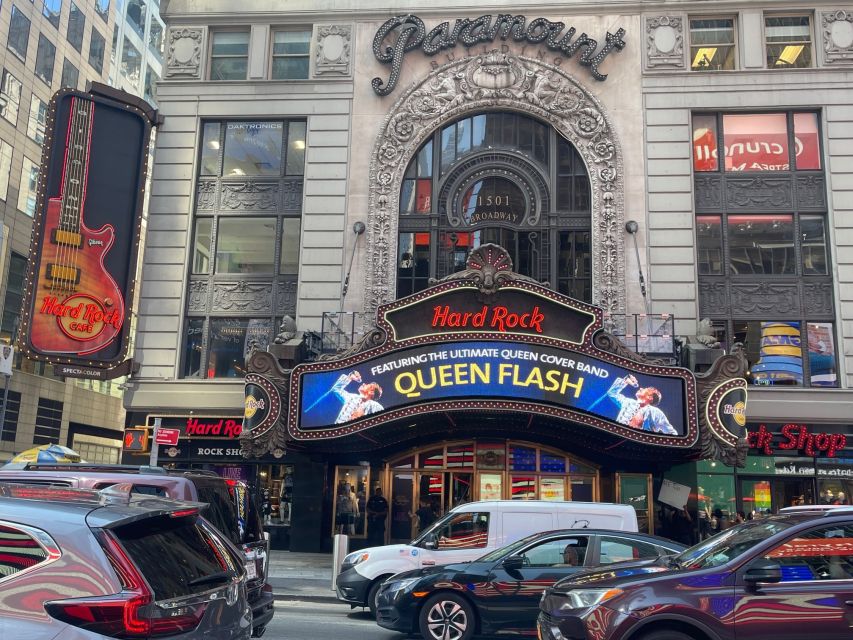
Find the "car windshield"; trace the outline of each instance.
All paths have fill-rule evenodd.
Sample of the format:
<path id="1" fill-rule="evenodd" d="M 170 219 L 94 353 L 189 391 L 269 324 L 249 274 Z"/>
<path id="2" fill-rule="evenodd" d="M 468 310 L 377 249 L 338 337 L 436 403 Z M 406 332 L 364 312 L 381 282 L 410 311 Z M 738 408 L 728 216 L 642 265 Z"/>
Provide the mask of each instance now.
<path id="1" fill-rule="evenodd" d="M 436 521 L 426 529 L 410 543 L 411 546 L 422 546 L 425 539 L 433 532 L 441 527 L 455 516 L 457 512 L 450 511 Z"/>
<path id="2" fill-rule="evenodd" d="M 536 533 L 521 539 L 508 545 L 492 551 L 476 559 L 475 562 L 495 562 L 501 559 L 515 554 L 531 542 L 541 535 L 541 533 Z"/>
<path id="3" fill-rule="evenodd" d="M 699 569 L 720 566 L 727 563 L 768 538 L 792 526 L 790 522 L 775 520 L 754 520 L 728 529 L 691 547 L 670 559 L 671 564 L 682 569 Z"/>

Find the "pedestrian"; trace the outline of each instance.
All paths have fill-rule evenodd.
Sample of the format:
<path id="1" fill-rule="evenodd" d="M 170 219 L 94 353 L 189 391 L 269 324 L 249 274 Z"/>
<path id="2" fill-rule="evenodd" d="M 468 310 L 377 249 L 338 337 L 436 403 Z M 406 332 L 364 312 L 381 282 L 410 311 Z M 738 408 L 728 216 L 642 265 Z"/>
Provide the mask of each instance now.
<path id="1" fill-rule="evenodd" d="M 336 522 L 340 534 L 354 535 L 355 531 L 355 524 L 358 514 L 358 509 L 357 502 L 349 484 L 347 483 L 340 488 L 337 500 L 337 513 Z"/>
<path id="2" fill-rule="evenodd" d="M 435 520 L 437 516 L 433 504 L 431 504 L 429 500 L 422 500 L 419 509 L 414 513 L 418 520 L 418 528 L 419 532 L 426 530 Z"/>
<path id="3" fill-rule="evenodd" d="M 381 487 L 377 487 L 374 492 L 374 495 L 369 498 L 366 506 L 368 521 L 368 528 L 367 533 L 369 546 L 380 546 L 384 544 L 385 536 L 386 521 L 388 513 L 388 502 L 382 495 Z"/>

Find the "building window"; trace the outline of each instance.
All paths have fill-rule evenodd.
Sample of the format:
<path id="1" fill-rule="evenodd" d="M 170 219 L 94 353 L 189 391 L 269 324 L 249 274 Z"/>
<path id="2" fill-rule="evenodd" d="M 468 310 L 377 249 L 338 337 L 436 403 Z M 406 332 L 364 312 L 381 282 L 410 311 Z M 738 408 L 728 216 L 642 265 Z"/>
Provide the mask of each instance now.
<path id="1" fill-rule="evenodd" d="M 23 60 L 26 60 L 31 21 L 13 4 L 9 29 L 7 45 L 10 50 Z"/>
<path id="2" fill-rule="evenodd" d="M 303 31 L 275 31 L 273 35 L 272 66 L 271 79 L 307 79 L 309 74 L 309 58 L 311 30 Z"/>
<path id="3" fill-rule="evenodd" d="M 4 300 L 2 322 L 0 329 L 0 338 L 7 343 L 13 342 L 16 336 L 16 329 L 19 321 L 24 291 L 24 282 L 28 265 L 27 257 L 11 252 L 9 272 Z"/>
<path id="4" fill-rule="evenodd" d="M 109 16 L 110 0 L 95 0 L 95 11 L 104 21 L 108 21 Z M 121 0 L 119 0 L 119 4 L 121 4 Z"/>
<path id="5" fill-rule="evenodd" d="M 36 194 L 39 172 L 39 165 L 28 158 L 24 157 L 22 168 L 21 177 L 17 206 L 18 209 L 30 217 L 33 217 L 35 212 L 37 192 Z"/>
<path id="6" fill-rule="evenodd" d="M 213 33 L 211 52 L 211 61 L 210 80 L 245 80 L 247 76 L 249 37 L 249 32 L 221 31 Z"/>
<path id="7" fill-rule="evenodd" d="M 158 60 L 162 60 L 164 49 L 164 28 L 162 24 L 152 17 L 149 32 L 148 44 L 149 48 L 156 56 Z"/>
<path id="8" fill-rule="evenodd" d="M 42 34 L 39 34 L 39 41 L 36 61 L 35 72 L 38 77 L 50 86 L 52 82 L 54 67 L 55 63 L 56 49 L 55 45 Z"/>
<path id="9" fill-rule="evenodd" d="M 40 397 L 38 403 L 33 443 L 37 445 L 46 444 L 59 444 L 60 435 L 63 410 L 63 402 L 48 399 Z"/>
<path id="10" fill-rule="evenodd" d="M 127 7 L 127 22 L 137 34 L 140 38 L 144 37 L 146 17 L 146 3 L 142 0 L 129 0 Z"/>
<path id="11" fill-rule="evenodd" d="M 40 145 L 43 143 L 44 139 L 46 122 L 47 104 L 33 93 L 31 101 L 31 106 L 28 125 L 27 134 L 30 138 Z"/>
<path id="12" fill-rule="evenodd" d="M 144 93 L 144 98 L 152 103 L 156 101 L 156 85 L 160 80 L 160 78 L 156 72 L 149 66 L 147 66 Z"/>
<path id="13" fill-rule="evenodd" d="M 62 4 L 62 0 L 44 0 L 42 13 L 53 26 L 58 29 L 59 28 Z"/>
<path id="14" fill-rule="evenodd" d="M 691 71 L 708 71 L 731 70 L 736 69 L 735 29 L 734 18 L 724 17 L 690 19 Z"/>
<path id="15" fill-rule="evenodd" d="M 727 349 L 738 343 L 743 345 L 750 365 L 748 378 L 752 384 L 764 386 L 837 386 L 837 352 L 830 247 L 828 240 L 827 210 L 818 114 L 814 112 L 776 112 L 724 114 L 694 113 L 693 129 L 697 264 L 700 295 L 700 316 L 712 318 L 715 333 Z M 746 186 L 742 174 L 752 171 L 770 175 Z M 717 187 L 728 196 L 714 195 Z M 789 185 L 780 192 L 777 185 Z"/>
<path id="16" fill-rule="evenodd" d="M 12 158 L 12 146 L 0 139 L 0 200 L 6 201 L 7 200 Z"/>
<path id="17" fill-rule="evenodd" d="M 61 80 L 61 87 L 68 87 L 76 89 L 78 87 L 79 77 L 79 71 L 75 65 L 70 62 L 67 58 L 65 58 L 63 64 Z"/>
<path id="18" fill-rule="evenodd" d="M 199 193 L 214 191 L 223 195 L 207 204 L 200 200 L 194 222 L 189 287 L 202 286 L 211 300 L 188 302 L 181 372 L 184 377 L 232 377 L 244 375 L 245 357 L 253 342 L 267 346 L 284 315 L 295 316 L 295 294 L 299 263 L 301 225 L 302 187 L 306 126 L 304 121 L 203 122 L 197 188 Z M 212 304 L 217 290 L 228 297 L 236 281 L 263 296 L 274 296 L 268 313 L 260 314 Z M 245 200 L 242 187 L 247 178 L 253 181 L 255 196 Z"/>
<path id="19" fill-rule="evenodd" d="M 810 16 L 765 16 L 765 30 L 767 61 L 767 68 L 772 69 L 807 68 L 812 67 L 811 21 Z"/>
<path id="20" fill-rule="evenodd" d="M 93 26 L 91 32 L 89 55 L 89 63 L 95 70 L 98 74 L 102 74 L 105 51 L 105 39 Z"/>
<path id="21" fill-rule="evenodd" d="M 16 126 L 17 121 L 22 91 L 22 83 L 6 69 L 4 69 L 0 85 L 0 115 Z"/>
<path id="22" fill-rule="evenodd" d="M 141 75 L 141 57 L 140 53 L 127 37 L 125 37 L 123 43 L 121 71 L 125 78 L 135 87 L 138 85 Z"/>
<path id="23" fill-rule="evenodd" d="M 70 4 L 69 19 L 67 33 L 67 39 L 74 49 L 81 53 L 85 27 L 85 16 L 76 4 L 72 0 Z"/>
<path id="24" fill-rule="evenodd" d="M 15 442 L 17 433 L 17 429 L 20 411 L 21 399 L 21 393 L 9 389 L 3 423 L 2 441 L 7 442 Z"/>

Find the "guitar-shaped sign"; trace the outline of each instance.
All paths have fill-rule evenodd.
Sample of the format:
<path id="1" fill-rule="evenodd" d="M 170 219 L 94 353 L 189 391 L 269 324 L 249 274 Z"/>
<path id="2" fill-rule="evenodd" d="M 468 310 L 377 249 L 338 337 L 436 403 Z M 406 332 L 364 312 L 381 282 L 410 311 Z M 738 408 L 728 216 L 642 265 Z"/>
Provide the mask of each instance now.
<path id="1" fill-rule="evenodd" d="M 83 223 L 90 156 L 92 126 L 95 113 L 95 102 L 75 97 L 71 101 L 60 196 L 49 200 L 44 221 L 43 247 L 32 313 L 31 345 L 43 354 L 72 354 L 83 355 L 97 352 L 110 344 L 120 335 L 125 315 L 123 294 L 104 265 L 105 257 L 115 241 L 115 229 L 108 224 L 93 232 Z"/>

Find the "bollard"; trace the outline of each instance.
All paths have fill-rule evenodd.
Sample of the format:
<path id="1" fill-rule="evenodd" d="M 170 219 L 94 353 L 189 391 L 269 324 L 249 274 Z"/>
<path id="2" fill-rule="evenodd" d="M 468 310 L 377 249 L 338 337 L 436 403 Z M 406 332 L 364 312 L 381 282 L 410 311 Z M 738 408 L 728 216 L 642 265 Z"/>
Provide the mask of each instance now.
<path id="1" fill-rule="evenodd" d="M 341 534 L 335 534 L 333 541 L 333 553 L 332 562 L 333 560 L 332 575 L 331 590 L 336 592 L 336 580 L 344 559 L 348 553 L 348 545 L 349 539 L 347 535 Z"/>

